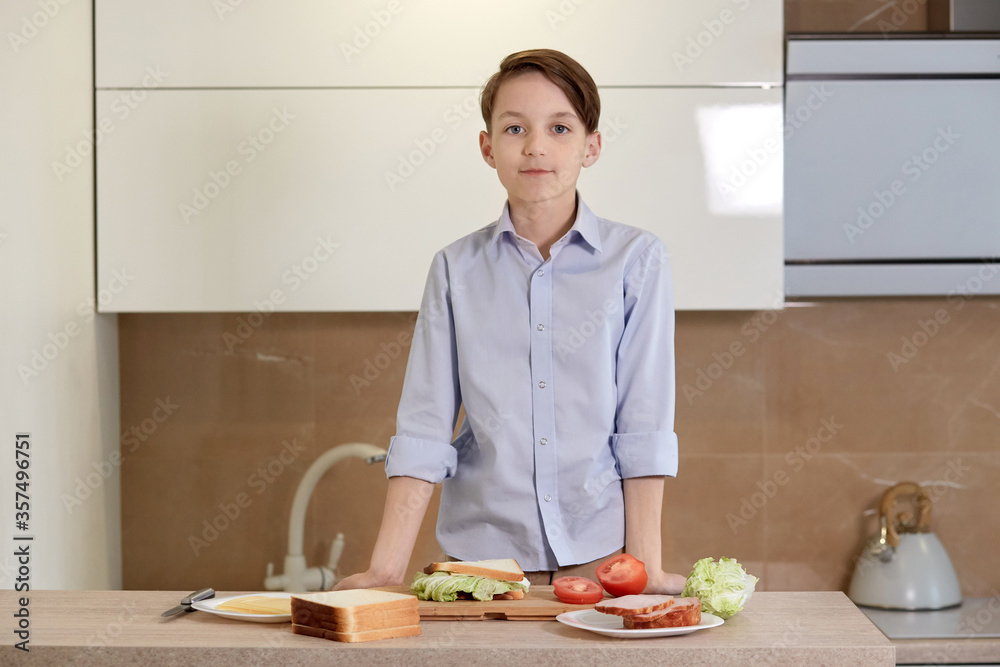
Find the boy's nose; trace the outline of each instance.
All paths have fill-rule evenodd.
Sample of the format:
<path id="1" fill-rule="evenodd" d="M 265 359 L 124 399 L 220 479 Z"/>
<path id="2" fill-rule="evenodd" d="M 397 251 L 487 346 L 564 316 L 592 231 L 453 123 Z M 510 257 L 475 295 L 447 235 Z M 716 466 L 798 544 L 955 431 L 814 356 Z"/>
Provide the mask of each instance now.
<path id="1" fill-rule="evenodd" d="M 533 139 L 525 142 L 525 152 L 527 155 L 538 156 L 545 155 L 547 150 L 543 139 Z"/>

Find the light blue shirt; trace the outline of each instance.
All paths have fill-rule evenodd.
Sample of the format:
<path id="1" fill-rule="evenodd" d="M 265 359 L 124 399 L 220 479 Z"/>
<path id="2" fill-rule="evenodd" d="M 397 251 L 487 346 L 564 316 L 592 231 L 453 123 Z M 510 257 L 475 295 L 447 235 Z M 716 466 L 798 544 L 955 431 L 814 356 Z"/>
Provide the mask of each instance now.
<path id="1" fill-rule="evenodd" d="M 499 220 L 447 246 L 433 258 L 414 332 L 397 419 L 385 466 L 387 477 L 403 475 L 443 484 L 437 527 L 437 540 L 449 556 L 463 560 L 514 557 L 525 571 L 548 570 L 598 559 L 624 546 L 624 507 L 622 478 L 677 474 L 677 439 L 673 430 L 675 394 L 674 314 L 668 257 L 664 245 L 653 233 L 596 217 L 577 194 L 577 217 L 571 229 L 553 245 L 546 261 L 533 243 L 517 235 L 506 204 Z M 451 441 L 461 404 L 467 413 L 456 438 Z"/>

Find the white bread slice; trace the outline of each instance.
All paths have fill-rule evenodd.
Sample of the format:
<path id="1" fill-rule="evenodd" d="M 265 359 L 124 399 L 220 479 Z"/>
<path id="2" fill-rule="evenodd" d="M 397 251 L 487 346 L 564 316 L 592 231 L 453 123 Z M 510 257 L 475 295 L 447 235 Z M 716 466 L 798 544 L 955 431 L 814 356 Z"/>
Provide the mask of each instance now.
<path id="1" fill-rule="evenodd" d="M 513 582 L 521 582 L 524 577 L 524 573 L 515 559 L 491 559 L 476 561 L 452 561 L 432 563 L 424 569 L 424 573 L 429 574 L 436 571 L 441 571 L 459 574 L 478 576 Z"/>
<path id="2" fill-rule="evenodd" d="M 650 595 L 640 594 L 602 600 L 595 604 L 595 609 L 600 612 L 620 616 L 631 616 L 648 613 L 663 609 L 672 605 L 674 601 L 673 596 L 665 595 Z"/>
<path id="3" fill-rule="evenodd" d="M 292 622 L 300 625 L 304 625 L 336 632 L 360 632 L 401 626 L 418 625 L 420 621 L 420 615 L 417 609 L 360 614 L 346 618 L 336 618 L 332 616 L 323 616 L 312 613 L 300 613 L 292 616 Z"/>
<path id="4" fill-rule="evenodd" d="M 330 591 L 314 593 L 291 594 L 293 604 L 297 601 L 303 601 L 316 605 L 339 609 L 359 611 L 382 609 L 405 609 L 418 607 L 418 601 L 415 595 L 371 589 L 348 589 L 350 590 Z"/>
<path id="5" fill-rule="evenodd" d="M 361 624 L 365 622 L 378 622 L 380 615 L 390 612 L 411 610 L 416 612 L 418 608 L 418 599 L 413 595 L 366 589 L 356 589 L 305 594 L 292 594 L 291 599 L 292 622 L 301 625 L 316 625 L 320 620 L 332 623 L 348 623 Z"/>
<path id="6" fill-rule="evenodd" d="M 296 624 L 292 624 L 293 633 L 328 639 L 333 641 L 350 642 L 361 642 L 399 637 L 416 636 L 421 634 L 420 625 L 412 625 L 391 627 L 374 630 L 358 632 L 338 632 Z"/>

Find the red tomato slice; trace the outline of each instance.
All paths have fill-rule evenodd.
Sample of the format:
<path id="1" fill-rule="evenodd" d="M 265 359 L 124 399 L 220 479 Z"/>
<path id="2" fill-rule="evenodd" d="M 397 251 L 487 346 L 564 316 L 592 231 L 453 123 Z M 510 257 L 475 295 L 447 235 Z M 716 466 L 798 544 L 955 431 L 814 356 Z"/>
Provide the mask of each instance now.
<path id="1" fill-rule="evenodd" d="M 626 553 L 614 557 L 604 562 L 597 568 L 596 575 L 604 589 L 611 595 L 616 597 L 641 594 L 645 589 L 648 579 L 643 562 Z"/>
<path id="2" fill-rule="evenodd" d="M 581 577 L 560 577 L 553 581 L 555 595 L 561 601 L 568 604 L 593 604 L 603 599 L 604 595 L 601 586 L 589 579 Z"/>

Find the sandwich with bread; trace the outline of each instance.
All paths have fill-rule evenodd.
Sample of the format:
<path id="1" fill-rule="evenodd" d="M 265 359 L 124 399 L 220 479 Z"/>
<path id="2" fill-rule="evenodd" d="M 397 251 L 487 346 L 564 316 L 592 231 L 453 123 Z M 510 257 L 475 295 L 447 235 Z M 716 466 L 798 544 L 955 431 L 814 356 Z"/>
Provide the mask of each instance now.
<path id="1" fill-rule="evenodd" d="M 687 597 L 675 598 L 669 595 L 650 595 L 640 594 L 602 600 L 595 605 L 596 610 L 603 613 L 622 617 L 624 629 L 653 629 L 699 625 L 701 621 L 701 601 L 696 597 Z"/>
<path id="2" fill-rule="evenodd" d="M 411 592 L 421 600 L 433 600 L 441 602 L 450 602 L 460 599 L 472 599 L 483 601 L 502 599 L 522 599 L 527 589 L 523 572 L 515 559 L 490 559 L 492 560 L 440 562 L 431 563 L 421 572 L 416 573 L 410 587 Z"/>

